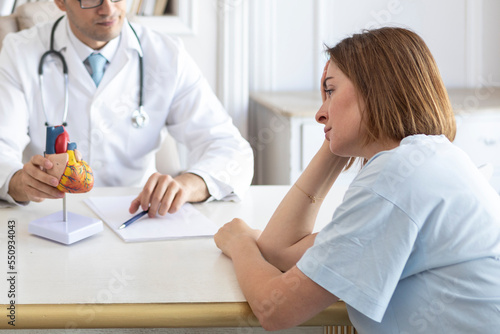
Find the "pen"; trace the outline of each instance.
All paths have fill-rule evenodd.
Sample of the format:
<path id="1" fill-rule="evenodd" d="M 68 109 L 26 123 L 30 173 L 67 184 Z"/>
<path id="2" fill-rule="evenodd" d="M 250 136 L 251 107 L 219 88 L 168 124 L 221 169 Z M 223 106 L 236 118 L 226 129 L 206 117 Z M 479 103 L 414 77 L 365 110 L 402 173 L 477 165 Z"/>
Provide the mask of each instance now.
<path id="1" fill-rule="evenodd" d="M 121 229 L 122 229 L 126 227 L 139 219 L 143 216 L 148 213 L 148 209 L 137 214 L 136 215 L 125 222 L 118 228 Z"/>

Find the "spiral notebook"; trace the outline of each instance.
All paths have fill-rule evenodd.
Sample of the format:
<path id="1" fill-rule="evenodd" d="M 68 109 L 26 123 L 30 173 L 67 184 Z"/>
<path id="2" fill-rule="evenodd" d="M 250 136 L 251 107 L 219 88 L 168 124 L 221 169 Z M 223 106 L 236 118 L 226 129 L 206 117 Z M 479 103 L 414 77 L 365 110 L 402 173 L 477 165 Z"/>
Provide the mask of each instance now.
<path id="1" fill-rule="evenodd" d="M 159 216 L 152 218 L 145 216 L 123 229 L 118 229 L 123 223 L 135 215 L 127 212 L 131 202 L 136 196 L 115 196 L 111 197 L 90 197 L 84 201 L 105 223 L 110 228 L 121 238 L 126 242 L 135 242 L 154 241 L 171 239 L 213 236 L 217 232 L 218 228 L 213 222 L 197 210 L 194 206 L 189 203 L 184 204 L 179 211 L 173 214 L 167 214 L 163 217 Z"/>

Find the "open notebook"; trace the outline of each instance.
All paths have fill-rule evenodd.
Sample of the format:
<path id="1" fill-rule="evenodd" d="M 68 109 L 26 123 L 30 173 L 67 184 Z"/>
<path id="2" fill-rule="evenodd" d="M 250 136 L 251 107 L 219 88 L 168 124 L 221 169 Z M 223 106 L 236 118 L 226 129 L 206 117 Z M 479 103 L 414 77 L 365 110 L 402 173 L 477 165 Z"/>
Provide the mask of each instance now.
<path id="1" fill-rule="evenodd" d="M 123 229 L 118 229 L 123 223 L 134 216 L 127 211 L 131 202 L 136 196 L 115 196 L 113 197 L 90 197 L 84 201 L 114 232 L 126 242 L 156 241 L 170 239 L 192 237 L 213 236 L 218 230 L 217 226 L 209 219 L 202 214 L 192 205 L 188 203 L 184 204 L 180 210 L 173 214 L 168 214 L 162 217 L 149 218 L 147 215 Z"/>

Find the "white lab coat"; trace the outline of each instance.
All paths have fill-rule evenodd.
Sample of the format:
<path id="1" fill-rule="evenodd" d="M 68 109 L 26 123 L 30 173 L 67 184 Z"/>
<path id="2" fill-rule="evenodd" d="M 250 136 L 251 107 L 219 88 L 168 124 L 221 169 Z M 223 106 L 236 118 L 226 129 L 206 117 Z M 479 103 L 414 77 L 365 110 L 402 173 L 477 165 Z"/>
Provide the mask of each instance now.
<path id="1" fill-rule="evenodd" d="M 191 57 L 187 54 L 179 40 L 155 32 L 141 26 L 133 25 L 141 41 L 144 54 L 144 107 L 150 118 L 149 126 L 141 129 L 133 128 L 130 115 L 138 106 L 139 77 L 138 42 L 128 24 L 124 23 L 119 49 L 106 71 L 97 89 L 83 63 L 79 60 L 67 34 L 68 25 L 65 17 L 56 28 L 54 48 L 62 52 L 69 67 L 69 107 L 66 128 L 72 142 L 76 142 L 84 158 L 94 170 L 95 186 L 143 186 L 148 177 L 155 171 L 155 156 L 164 136 L 164 127 L 179 142 L 185 144 L 188 150 L 188 171 L 200 175 L 205 181 L 213 199 L 239 199 L 250 184 L 253 174 L 253 155 L 250 146 L 242 137 L 204 79 Z M 39 61 L 43 53 L 49 49 L 50 33 L 53 23 L 48 23 L 5 37 L 0 56 L 0 199 L 13 202 L 8 193 L 8 184 L 13 174 L 35 154 L 43 154 L 45 147 L 45 116 L 42 108 L 38 75 Z M 51 56 L 46 59 L 43 69 L 44 95 L 48 120 L 51 125 L 61 124 L 64 110 L 64 81 L 60 62 Z"/>

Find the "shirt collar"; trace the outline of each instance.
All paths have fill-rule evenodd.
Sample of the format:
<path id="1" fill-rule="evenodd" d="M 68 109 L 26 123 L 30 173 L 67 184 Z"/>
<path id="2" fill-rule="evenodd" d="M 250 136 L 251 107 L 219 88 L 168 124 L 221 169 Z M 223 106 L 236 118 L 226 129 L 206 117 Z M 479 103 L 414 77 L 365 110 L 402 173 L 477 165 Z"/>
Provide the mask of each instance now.
<path id="1" fill-rule="evenodd" d="M 110 63 L 117 52 L 120 42 L 121 38 L 121 34 L 107 43 L 102 49 L 98 50 L 94 50 L 86 45 L 75 36 L 70 27 L 68 20 L 66 20 L 66 28 L 70 43 L 71 43 L 75 50 L 80 60 L 84 62 L 90 54 L 98 52 L 106 58 Z M 126 20 L 123 24 L 127 24 Z"/>

